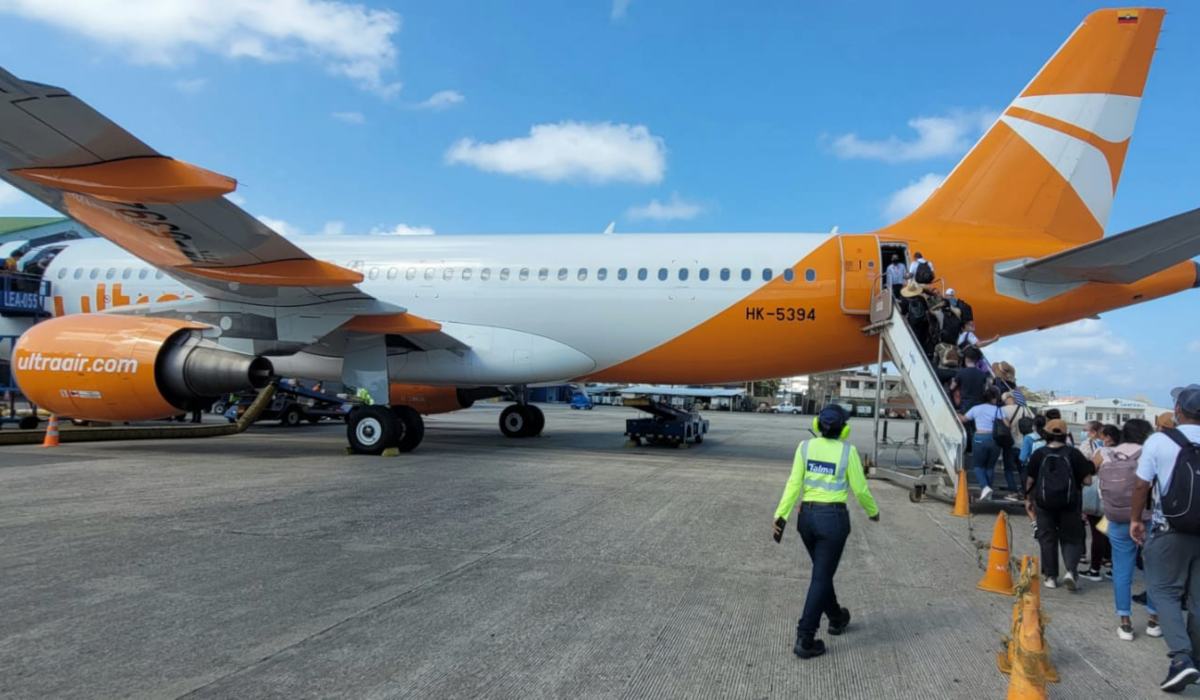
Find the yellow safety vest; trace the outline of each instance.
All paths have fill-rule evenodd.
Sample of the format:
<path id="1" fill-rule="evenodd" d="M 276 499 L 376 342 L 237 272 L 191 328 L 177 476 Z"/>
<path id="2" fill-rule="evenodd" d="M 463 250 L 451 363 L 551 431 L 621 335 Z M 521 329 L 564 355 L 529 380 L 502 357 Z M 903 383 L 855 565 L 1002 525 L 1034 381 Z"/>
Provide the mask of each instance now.
<path id="1" fill-rule="evenodd" d="M 803 441 L 796 450 L 792 471 L 775 514 L 775 518 L 788 518 L 797 501 L 813 503 L 845 503 L 851 490 L 870 517 L 878 513 L 878 507 L 868 487 L 860 458 L 855 447 L 846 442 L 827 438 L 817 438 Z"/>

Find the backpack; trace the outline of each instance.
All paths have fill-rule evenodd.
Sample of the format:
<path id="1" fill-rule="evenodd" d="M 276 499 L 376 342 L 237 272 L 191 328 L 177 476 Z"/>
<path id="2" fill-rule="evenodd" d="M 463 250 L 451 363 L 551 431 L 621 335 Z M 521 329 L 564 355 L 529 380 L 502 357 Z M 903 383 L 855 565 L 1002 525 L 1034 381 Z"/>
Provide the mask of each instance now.
<path id="1" fill-rule="evenodd" d="M 920 297 L 915 297 L 908 300 L 907 311 L 910 322 L 919 323 L 926 320 L 928 315 L 928 306 L 926 301 Z"/>
<path id="2" fill-rule="evenodd" d="M 1033 433 L 1035 429 L 1035 421 L 1033 417 L 1029 416 L 1019 418 L 1018 423 L 1018 429 L 1022 435 L 1027 435 Z"/>
<path id="3" fill-rule="evenodd" d="M 1159 494 L 1162 511 L 1170 529 L 1189 534 L 1200 534 L 1200 444 L 1193 443 L 1175 427 L 1161 431 L 1179 446 L 1180 450 L 1173 468 L 1169 487 L 1166 492 Z"/>
<path id="4" fill-rule="evenodd" d="M 1127 455 L 1114 448 L 1110 451 L 1111 458 L 1103 464 L 1098 474 L 1098 479 L 1104 516 L 1111 522 L 1128 523 L 1131 519 L 1131 502 L 1141 448 Z"/>
<path id="5" fill-rule="evenodd" d="M 1072 465 L 1068 456 L 1070 447 L 1048 448 L 1044 451 L 1035 490 L 1037 504 L 1046 510 L 1067 510 L 1078 503 L 1078 494 Z"/>
<path id="6" fill-rule="evenodd" d="M 1002 449 L 1011 449 L 1015 443 L 1011 425 L 1004 418 L 1002 408 L 997 407 L 997 414 L 993 424 L 993 442 Z"/>
<path id="7" fill-rule="evenodd" d="M 963 325 L 960 317 L 956 314 L 951 309 L 947 308 L 944 314 L 940 339 L 943 343 L 955 344 L 961 331 Z"/>
<path id="8" fill-rule="evenodd" d="M 932 266 L 927 261 L 923 260 L 918 263 L 914 273 L 914 278 L 917 283 L 922 284 L 927 284 L 932 283 L 934 278 Z"/>

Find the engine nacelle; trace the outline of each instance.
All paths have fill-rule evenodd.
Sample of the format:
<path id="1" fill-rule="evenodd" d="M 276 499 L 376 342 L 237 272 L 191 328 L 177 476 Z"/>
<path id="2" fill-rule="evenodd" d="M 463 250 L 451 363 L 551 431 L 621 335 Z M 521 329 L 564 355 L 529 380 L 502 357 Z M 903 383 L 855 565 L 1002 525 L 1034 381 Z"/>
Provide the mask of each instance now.
<path id="1" fill-rule="evenodd" d="M 202 338 L 203 325 L 181 320 L 105 314 L 76 314 L 44 321 L 33 326 L 19 339 L 13 353 L 13 373 L 23 393 L 40 407 L 58 415 L 80 419 L 114 421 L 147 420 L 170 416 L 222 394 L 267 386 L 273 374 L 269 360 L 224 349 Z"/>
<path id="2" fill-rule="evenodd" d="M 391 383 L 389 387 L 389 403 L 394 406 L 401 405 L 410 407 L 424 415 L 443 413 L 468 408 L 477 400 L 500 395 L 499 390 L 492 388 L 479 388 L 465 389 L 452 387 Z"/>

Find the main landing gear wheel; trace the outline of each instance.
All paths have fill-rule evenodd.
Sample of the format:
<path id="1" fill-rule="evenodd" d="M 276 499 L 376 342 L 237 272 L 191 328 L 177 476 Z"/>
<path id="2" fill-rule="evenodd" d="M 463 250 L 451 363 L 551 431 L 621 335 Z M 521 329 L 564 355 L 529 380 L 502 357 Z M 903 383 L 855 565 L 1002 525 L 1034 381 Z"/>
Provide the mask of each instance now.
<path id="1" fill-rule="evenodd" d="M 371 405 L 355 409 L 348 417 L 347 438 L 353 452 L 360 454 L 379 455 L 388 447 L 396 446 L 397 440 L 397 423 L 399 422 L 387 406 Z"/>
<path id="2" fill-rule="evenodd" d="M 501 432 L 508 438 L 520 438 L 536 436 L 544 429 L 545 419 L 541 410 L 534 406 L 528 405 L 514 404 L 505 408 L 500 415 L 499 422 Z"/>
<path id="3" fill-rule="evenodd" d="M 409 452 L 415 449 L 423 440 L 424 430 L 424 421 L 418 412 L 409 406 L 394 406 L 390 409 L 394 416 L 394 423 L 397 437 L 395 446 L 402 452 Z"/>

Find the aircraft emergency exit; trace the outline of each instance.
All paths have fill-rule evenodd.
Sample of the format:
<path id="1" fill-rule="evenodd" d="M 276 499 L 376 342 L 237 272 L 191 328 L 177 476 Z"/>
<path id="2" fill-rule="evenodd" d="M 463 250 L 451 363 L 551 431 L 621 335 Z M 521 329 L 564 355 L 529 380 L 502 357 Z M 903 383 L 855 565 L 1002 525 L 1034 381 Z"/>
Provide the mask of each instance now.
<path id="1" fill-rule="evenodd" d="M 455 410 L 483 397 L 507 395 L 516 401 L 500 415 L 501 431 L 514 438 L 540 433 L 545 418 L 523 399 L 527 386 L 567 382 L 717 383 L 812 373 L 873 362 L 877 345 L 862 332 L 885 256 L 921 250 L 974 306 L 981 334 L 1008 334 L 1064 323 L 1197 286 L 1200 210 L 1115 236 L 1103 237 L 1164 13 L 1153 9 L 1099 10 L 1089 15 L 923 205 L 900 221 L 871 233 L 369 237 L 287 240 L 226 198 L 237 181 L 158 153 L 63 89 L 25 81 L 0 70 L 0 177 L 107 238 L 69 243 L 47 268 L 56 318 L 37 324 L 21 338 L 12 358 L 20 386 L 37 404 L 67 417 L 119 420 L 155 418 L 179 411 L 206 397 L 263 384 L 272 374 L 338 380 L 367 389 L 377 404 L 357 410 L 348 424 L 348 441 L 360 453 L 417 447 L 424 430 L 421 414 Z"/>

